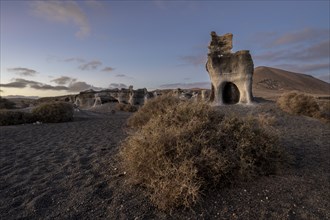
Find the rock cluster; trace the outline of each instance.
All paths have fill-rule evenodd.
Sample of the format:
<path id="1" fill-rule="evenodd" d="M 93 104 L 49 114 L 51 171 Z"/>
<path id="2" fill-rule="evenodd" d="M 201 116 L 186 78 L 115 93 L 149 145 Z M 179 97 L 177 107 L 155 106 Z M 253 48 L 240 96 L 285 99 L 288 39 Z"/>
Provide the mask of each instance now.
<path id="1" fill-rule="evenodd" d="M 94 107 L 105 103 L 114 102 L 126 104 L 137 105 L 143 105 L 146 100 L 153 97 L 153 93 L 147 91 L 147 89 L 141 89 L 133 90 L 133 86 L 130 86 L 129 89 L 109 89 L 100 91 L 96 91 L 90 90 L 84 91 L 75 96 L 73 103 L 77 106 L 86 108 L 90 107 Z"/>

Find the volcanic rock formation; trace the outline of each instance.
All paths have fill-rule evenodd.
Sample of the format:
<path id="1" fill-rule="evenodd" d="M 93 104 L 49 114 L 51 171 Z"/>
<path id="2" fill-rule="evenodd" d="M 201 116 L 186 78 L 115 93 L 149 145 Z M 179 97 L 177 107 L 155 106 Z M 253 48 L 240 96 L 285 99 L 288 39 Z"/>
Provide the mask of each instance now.
<path id="1" fill-rule="evenodd" d="M 254 68 L 253 60 L 248 50 L 237 51 L 236 53 L 231 53 L 233 35 L 229 33 L 219 37 L 214 30 L 211 34 L 211 40 L 208 49 L 209 47 L 208 59 L 206 65 L 206 69 L 209 74 L 211 80 L 212 88 L 210 100 L 214 105 L 231 104 L 242 103 L 249 104 L 253 102 L 252 87 L 252 79 Z"/>
<path id="2" fill-rule="evenodd" d="M 143 105 L 146 100 L 152 98 L 153 94 L 145 89 L 141 89 L 133 90 L 132 86 L 128 89 L 110 89 L 99 91 L 88 90 L 81 92 L 77 95 L 74 96 L 73 100 L 69 99 L 65 101 L 70 101 L 74 103 L 77 107 L 86 108 L 96 107 L 105 103 L 114 103 L 116 102 L 125 104 L 138 105 Z"/>

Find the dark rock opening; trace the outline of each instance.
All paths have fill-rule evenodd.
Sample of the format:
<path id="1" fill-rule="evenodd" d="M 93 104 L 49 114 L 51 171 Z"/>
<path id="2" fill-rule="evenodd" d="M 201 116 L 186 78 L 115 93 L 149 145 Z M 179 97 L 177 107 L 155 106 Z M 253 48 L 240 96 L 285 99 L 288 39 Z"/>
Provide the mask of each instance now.
<path id="1" fill-rule="evenodd" d="M 236 85 L 230 82 L 227 82 L 224 87 L 223 92 L 223 100 L 224 104 L 235 104 L 239 102 L 240 97 L 240 93 Z"/>

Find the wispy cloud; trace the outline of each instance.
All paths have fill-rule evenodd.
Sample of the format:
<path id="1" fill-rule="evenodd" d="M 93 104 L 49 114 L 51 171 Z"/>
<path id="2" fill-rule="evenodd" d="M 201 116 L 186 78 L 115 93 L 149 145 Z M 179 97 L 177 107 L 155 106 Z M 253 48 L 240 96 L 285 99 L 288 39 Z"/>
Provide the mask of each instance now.
<path id="1" fill-rule="evenodd" d="M 115 70 L 115 68 L 110 67 L 106 67 L 102 69 L 102 71 L 107 72 L 111 72 Z"/>
<path id="2" fill-rule="evenodd" d="M 7 70 L 10 72 L 12 72 L 18 75 L 23 76 L 35 76 L 37 73 L 37 71 L 32 69 L 26 68 L 16 67 L 18 68 L 8 68 Z"/>
<path id="3" fill-rule="evenodd" d="M 14 88 L 24 88 L 28 87 L 33 88 L 39 90 L 67 90 L 67 87 L 63 86 L 53 86 L 35 81 L 27 80 L 20 78 L 15 78 L 12 82 L 5 84 L 0 84 L 1 87 Z"/>
<path id="4" fill-rule="evenodd" d="M 327 71 L 329 72 L 330 68 L 330 64 L 328 63 L 316 63 L 314 64 L 286 64 L 274 65 L 274 67 L 300 73 L 307 73 L 309 72 L 322 70 Z"/>
<path id="5" fill-rule="evenodd" d="M 292 32 L 283 35 L 275 39 L 271 44 L 271 46 L 287 45 L 290 44 L 304 42 L 312 40 L 317 40 L 327 38 L 329 37 L 329 29 L 323 29 L 309 28 L 305 28 L 305 29 Z"/>
<path id="6" fill-rule="evenodd" d="M 59 85 L 65 85 L 70 83 L 78 81 L 77 80 L 77 79 L 66 76 L 61 76 L 61 77 L 51 80 L 51 82 L 53 82 Z"/>
<path id="7" fill-rule="evenodd" d="M 63 85 L 62 86 L 66 85 L 67 90 L 71 92 L 78 92 L 91 89 L 96 90 L 102 90 L 103 88 L 94 86 L 82 81 L 78 81 L 76 80 L 78 79 L 67 76 L 61 76 L 61 77 L 51 80 L 51 82 L 53 82 L 59 85 Z"/>
<path id="8" fill-rule="evenodd" d="M 25 88 L 29 87 L 38 90 L 51 90 L 58 91 L 62 90 L 70 92 L 78 92 L 90 89 L 96 90 L 100 90 L 104 89 L 100 87 L 95 87 L 85 82 L 72 80 L 69 84 L 65 86 L 63 85 L 54 86 L 47 84 L 35 81 L 27 80 L 20 78 L 15 78 L 12 82 L 5 84 L 0 84 L 1 87 L 10 88 Z"/>
<path id="9" fill-rule="evenodd" d="M 320 42 L 310 45 L 306 47 L 292 47 L 288 49 L 279 50 L 266 52 L 262 54 L 256 55 L 253 57 L 259 60 L 276 61 L 284 60 L 303 61 L 313 61 L 323 59 L 328 59 L 329 61 L 330 51 L 330 43 L 329 39 L 324 41 Z"/>
<path id="10" fill-rule="evenodd" d="M 128 77 L 124 74 L 118 74 L 114 77 Z"/>
<path id="11" fill-rule="evenodd" d="M 79 69 L 84 70 L 94 70 L 98 68 L 98 67 L 102 65 L 102 62 L 101 61 L 93 60 L 95 61 L 91 61 L 80 65 L 79 68 Z"/>
<path id="12" fill-rule="evenodd" d="M 110 89 L 120 88 L 118 89 L 123 88 L 127 88 L 129 87 L 125 84 L 121 83 L 111 83 L 109 86 Z"/>
<path id="13" fill-rule="evenodd" d="M 81 7 L 76 2 L 72 1 L 36 1 L 31 3 L 31 5 L 35 14 L 43 18 L 45 18 L 51 21 L 62 23 L 71 23 L 75 24 L 80 29 L 76 32 L 76 36 L 81 38 L 90 35 L 90 27 L 89 22 L 87 16 L 83 11 Z"/>
<path id="14" fill-rule="evenodd" d="M 78 81 L 79 82 L 74 82 L 70 83 L 68 87 L 68 91 L 73 92 L 78 92 L 91 89 L 94 90 L 101 90 L 104 88 L 98 87 L 94 87 L 94 86 L 87 83 L 86 82 Z"/>
<path id="15" fill-rule="evenodd" d="M 201 88 L 210 89 L 211 87 L 211 83 L 209 82 L 197 82 L 193 83 L 181 83 L 165 84 L 158 86 L 163 89 L 172 89 L 179 88 L 184 89 L 197 88 Z"/>
<path id="16" fill-rule="evenodd" d="M 67 62 L 77 62 L 82 63 L 86 62 L 85 59 L 77 57 L 72 57 L 70 58 L 65 59 L 62 61 Z"/>

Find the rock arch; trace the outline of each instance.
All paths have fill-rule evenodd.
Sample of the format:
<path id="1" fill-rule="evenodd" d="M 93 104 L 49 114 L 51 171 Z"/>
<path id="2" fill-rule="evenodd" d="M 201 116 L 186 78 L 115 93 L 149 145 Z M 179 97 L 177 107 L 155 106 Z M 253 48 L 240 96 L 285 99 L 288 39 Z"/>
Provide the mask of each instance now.
<path id="1" fill-rule="evenodd" d="M 206 69 L 209 74 L 211 81 L 211 90 L 210 101 L 215 105 L 238 103 L 250 104 L 253 100 L 252 89 L 252 79 L 254 68 L 253 60 L 248 50 L 244 50 L 231 53 L 233 35 L 229 33 L 219 37 L 215 32 L 211 32 L 211 39 L 208 49 L 209 47 L 208 59 L 206 65 Z"/>

